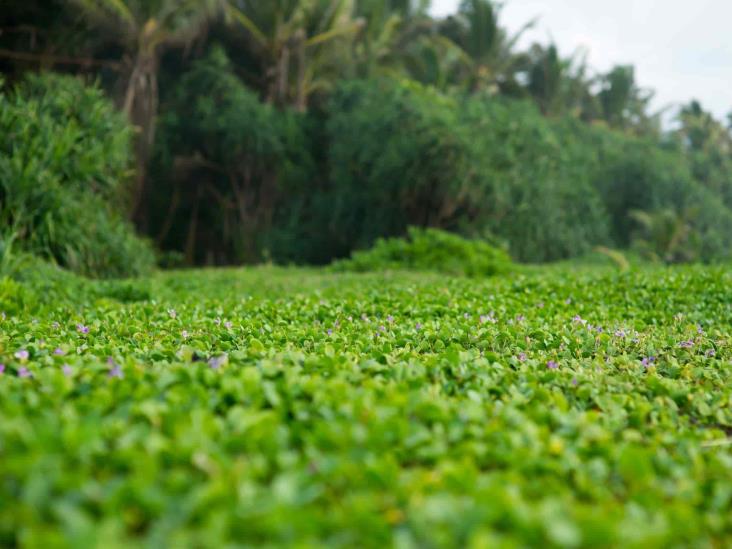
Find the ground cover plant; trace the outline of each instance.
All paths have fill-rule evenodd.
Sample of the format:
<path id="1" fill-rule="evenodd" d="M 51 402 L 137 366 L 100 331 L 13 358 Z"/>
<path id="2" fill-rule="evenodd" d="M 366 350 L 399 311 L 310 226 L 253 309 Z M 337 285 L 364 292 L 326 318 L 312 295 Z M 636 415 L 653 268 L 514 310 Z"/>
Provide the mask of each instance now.
<path id="1" fill-rule="evenodd" d="M 619 272 L 594 266 L 575 272 L 564 266 L 481 279 L 408 272 L 357 274 L 271 268 L 167 273 L 134 282 L 101 284 L 77 280 L 83 292 L 54 299 L 53 286 L 31 306 L 5 312 L 0 321 L 0 545 L 10 547 L 168 546 L 183 547 L 248 545 L 450 547 L 580 546 L 603 547 L 725 546 L 732 538 L 732 405 L 729 326 L 732 319 L 732 275 L 716 267 L 681 267 Z M 5 278 L 3 304 L 28 285 L 26 280 Z"/>

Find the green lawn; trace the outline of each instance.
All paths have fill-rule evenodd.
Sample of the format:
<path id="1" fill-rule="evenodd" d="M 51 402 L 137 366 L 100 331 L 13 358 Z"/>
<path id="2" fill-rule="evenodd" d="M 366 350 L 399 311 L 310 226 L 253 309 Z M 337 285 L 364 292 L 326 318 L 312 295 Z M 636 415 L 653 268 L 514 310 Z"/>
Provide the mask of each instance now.
<path id="1" fill-rule="evenodd" d="M 562 266 L 483 280 L 408 273 L 347 275 L 312 270 L 260 269 L 179 272 L 83 295 L 56 297 L 51 288 L 0 321 L 0 359 L 6 367 L 0 378 L 0 546 L 55 547 L 229 547 L 246 545 L 376 547 L 620 546 L 624 547 L 729 546 L 732 536 L 732 276 L 726 268 L 639 269 L 623 275 L 594 267 L 575 272 Z M 6 293 L 19 288 L 6 282 Z"/>

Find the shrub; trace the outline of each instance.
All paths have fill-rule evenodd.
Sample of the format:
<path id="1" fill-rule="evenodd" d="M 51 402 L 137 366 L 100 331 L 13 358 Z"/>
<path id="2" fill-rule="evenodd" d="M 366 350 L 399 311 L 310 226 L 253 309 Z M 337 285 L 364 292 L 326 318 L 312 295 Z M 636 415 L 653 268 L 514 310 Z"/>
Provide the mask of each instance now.
<path id="1" fill-rule="evenodd" d="M 435 271 L 454 275 L 477 276 L 489 276 L 509 271 L 512 267 L 511 259 L 506 252 L 483 241 L 466 239 L 454 234 L 432 228 L 422 229 L 410 226 L 407 238 L 378 239 L 372 249 L 361 251 L 355 251 L 350 259 L 338 261 L 332 266 L 335 270 L 360 272 L 384 270 L 406 270 Z"/>
<path id="2" fill-rule="evenodd" d="M 123 208 L 124 183 L 128 175 L 130 129 L 97 87 L 84 85 L 74 78 L 48 74 L 29 77 L 12 91 L 0 93 L 0 192 L 0 231 L 5 239 L 13 235 L 17 248 L 37 254 L 79 273 L 101 277 L 135 275 L 148 270 L 154 263 L 153 250 L 135 235 L 132 228 L 118 212 Z"/>
<path id="3" fill-rule="evenodd" d="M 542 116 L 534 104 L 526 102 L 494 98 L 475 98 L 464 103 L 461 121 L 469 133 L 471 185 L 482 191 L 471 195 L 474 212 L 469 224 L 487 231 L 508 243 L 512 256 L 522 261 L 535 262 L 551 261 L 581 255 L 588 252 L 593 246 L 608 242 L 608 217 L 600 196 L 591 181 L 592 153 L 581 141 L 576 139 L 570 124 L 551 121 Z"/>
<path id="4" fill-rule="evenodd" d="M 696 212 L 689 221 L 690 229 L 696 236 L 695 253 L 685 255 L 707 261 L 728 259 L 732 251 L 732 211 L 724 204 L 723 197 L 705 186 L 692 175 L 690 166 L 683 156 L 664 149 L 653 141 L 631 137 L 601 128 L 578 129 L 577 139 L 585 141 L 587 147 L 595 151 L 596 158 L 592 170 L 592 182 L 599 193 L 610 217 L 611 237 L 616 246 L 625 247 L 631 245 L 637 225 L 632 212 L 639 210 L 650 212 L 670 211 L 675 212 Z"/>

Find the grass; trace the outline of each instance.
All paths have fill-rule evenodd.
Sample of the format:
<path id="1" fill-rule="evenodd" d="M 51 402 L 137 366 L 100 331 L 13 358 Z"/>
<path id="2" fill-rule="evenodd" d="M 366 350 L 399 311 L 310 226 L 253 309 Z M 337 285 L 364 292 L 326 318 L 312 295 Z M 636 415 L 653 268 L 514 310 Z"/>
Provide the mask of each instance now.
<path id="1" fill-rule="evenodd" d="M 167 273 L 139 282 L 115 284 L 56 299 L 53 287 L 0 321 L 0 358 L 6 367 L 0 378 L 0 545 L 9 547 L 282 546 L 514 547 L 519 546 L 608 547 L 724 546 L 732 542 L 732 275 L 724 268 L 635 269 L 623 274 L 589 265 L 576 272 L 565 266 L 484 280 L 415 273 L 345 274 L 270 268 Z M 4 302 L 12 305 L 14 292 L 33 292 L 23 281 L 5 284 Z"/>

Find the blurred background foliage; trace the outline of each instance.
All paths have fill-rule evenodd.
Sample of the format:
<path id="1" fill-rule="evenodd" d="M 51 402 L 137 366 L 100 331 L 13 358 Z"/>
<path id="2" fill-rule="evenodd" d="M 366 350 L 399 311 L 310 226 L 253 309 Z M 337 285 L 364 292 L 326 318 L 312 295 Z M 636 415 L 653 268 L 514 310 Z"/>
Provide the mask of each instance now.
<path id="1" fill-rule="evenodd" d="M 732 249 L 732 137 L 729 126 L 713 118 L 697 101 L 681 107 L 671 127 L 649 108 L 652 92 L 638 86 L 632 66 L 618 66 L 606 73 L 593 72 L 580 54 L 564 59 L 552 43 L 520 49 L 517 42 L 531 22 L 512 35 L 501 24 L 501 6 L 488 0 L 463 0 L 456 14 L 443 19 L 430 18 L 425 0 L 27 0 L 6 5 L 0 14 L 0 228 L 3 248 L 28 251 L 88 276 L 120 276 L 141 273 L 153 266 L 153 248 L 163 264 L 218 265 L 267 261 L 324 264 L 370 246 L 380 238 L 405 236 L 409 226 L 440 229 L 497 243 L 521 262 L 542 262 L 581 256 L 596 247 L 636 250 L 646 257 L 665 262 L 726 260 Z"/>

